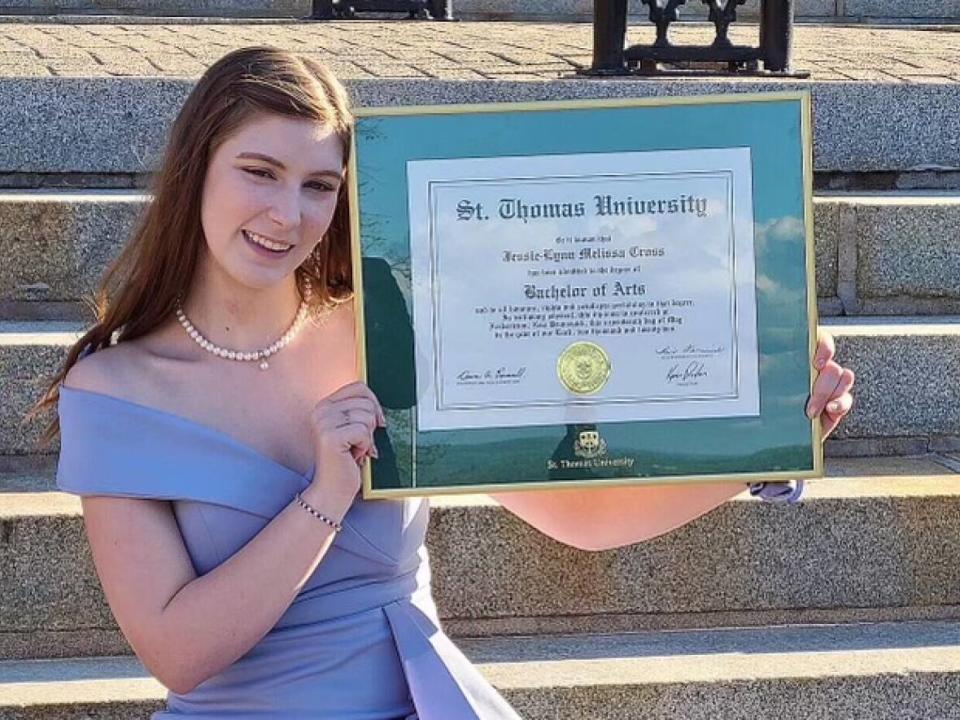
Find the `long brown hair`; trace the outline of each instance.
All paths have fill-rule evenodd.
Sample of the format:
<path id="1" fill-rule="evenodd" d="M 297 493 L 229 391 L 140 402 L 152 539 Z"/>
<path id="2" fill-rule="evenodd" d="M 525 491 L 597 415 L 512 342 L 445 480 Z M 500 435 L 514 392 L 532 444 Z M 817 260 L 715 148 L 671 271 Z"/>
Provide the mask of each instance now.
<path id="1" fill-rule="evenodd" d="M 61 369 L 55 374 L 45 394 L 27 414 L 28 419 L 44 412 L 59 401 L 59 385 L 82 354 L 140 337 L 157 328 L 173 314 L 178 293 L 186 294 L 205 243 L 201 223 L 201 197 L 210 157 L 220 144 L 254 113 L 266 112 L 323 122 L 342 142 L 345 165 L 354 126 L 347 92 L 327 68 L 312 59 L 271 47 L 252 47 L 231 52 L 210 67 L 190 93 L 172 127 L 163 159 L 153 179 L 152 198 L 131 238 L 105 272 L 92 302 L 97 322 L 70 349 Z M 347 299 L 352 291 L 347 195 L 344 182 L 326 238 L 296 271 L 297 286 L 303 293 L 305 277 L 311 278 L 314 305 L 324 306 Z M 52 419 L 40 441 L 44 447 L 59 434 L 59 419 Z"/>

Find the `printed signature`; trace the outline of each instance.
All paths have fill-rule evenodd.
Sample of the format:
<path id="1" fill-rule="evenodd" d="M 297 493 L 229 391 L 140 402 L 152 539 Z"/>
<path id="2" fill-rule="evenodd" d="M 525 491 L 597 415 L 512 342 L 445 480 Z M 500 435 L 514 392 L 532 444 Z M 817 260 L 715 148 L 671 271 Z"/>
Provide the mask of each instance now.
<path id="1" fill-rule="evenodd" d="M 671 366 L 666 375 L 666 381 L 671 384 L 684 385 L 694 385 L 698 384 L 699 380 L 708 376 L 708 374 L 702 362 L 692 361 L 685 366 L 678 363 Z"/>
<path id="2" fill-rule="evenodd" d="M 520 382 L 526 374 L 527 370 L 526 366 L 522 366 L 518 368 L 511 368 L 503 367 L 479 371 L 469 370 L 464 370 L 457 374 L 457 378 L 458 384 L 515 384 Z"/>
<path id="3" fill-rule="evenodd" d="M 725 348 L 721 345 L 705 345 L 703 346 L 690 343 L 682 347 L 670 345 L 664 346 L 655 350 L 657 356 L 667 359 L 680 359 L 690 357 L 710 357 L 724 352 Z"/>

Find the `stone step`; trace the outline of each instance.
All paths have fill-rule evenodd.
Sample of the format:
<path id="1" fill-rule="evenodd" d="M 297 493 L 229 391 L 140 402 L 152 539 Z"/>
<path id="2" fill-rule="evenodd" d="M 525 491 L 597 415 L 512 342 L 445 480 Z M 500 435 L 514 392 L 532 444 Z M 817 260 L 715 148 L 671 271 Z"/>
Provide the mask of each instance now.
<path id="1" fill-rule="evenodd" d="M 867 720 L 957 720 L 960 716 L 960 622 L 912 622 L 843 626 L 803 626 L 659 633 L 617 633 L 458 640 L 458 645 L 483 674 L 527 720 L 602 720 L 749 719 L 775 717 L 785 720 Z M 42 717 L 46 720 L 86 717 L 110 720 L 140 719 L 163 707 L 165 690 L 134 657 L 100 657 L 85 659 L 0 662 L 0 719 L 13 720 Z"/>
<path id="2" fill-rule="evenodd" d="M 821 324 L 836 336 L 838 360 L 857 373 L 857 397 L 852 412 L 827 443 L 826 450 L 829 455 L 902 455 L 944 450 L 960 450 L 960 316 L 927 317 L 823 318 Z M 63 322 L 0 322 L 0 394 L 5 400 L 4 411 L 0 416 L 0 456 L 56 452 L 56 444 L 47 450 L 37 445 L 44 425 L 43 418 L 24 424 L 24 415 L 45 390 L 45 384 L 59 368 L 70 345 L 79 337 L 80 324 Z"/>
<path id="3" fill-rule="evenodd" d="M 829 460 L 826 479 L 811 482 L 804 503 L 790 507 L 765 504 L 743 495 L 679 530 L 647 542 L 605 552 L 584 552 L 549 539 L 484 496 L 435 497 L 427 541 L 433 574 L 434 597 L 447 628 L 455 637 L 575 632 L 614 632 L 773 624 L 960 619 L 960 489 L 952 457 L 916 457 Z M 18 491 L 0 492 L 0 566 L 8 570 L 0 578 L 0 659 L 124 654 L 129 652 L 102 594 L 85 538 L 79 500 L 72 495 L 40 489 L 24 492 L 20 481 Z M 48 478 L 32 487 L 52 489 Z"/>
<path id="4" fill-rule="evenodd" d="M 817 239 L 818 296 L 835 297 L 846 315 L 957 314 L 960 310 L 960 239 L 960 192 L 884 192 L 880 193 L 820 193 L 815 200 L 815 228 Z"/>
<path id="5" fill-rule="evenodd" d="M 960 451 L 960 316 L 928 318 L 879 317 L 859 318 L 835 317 L 822 319 L 821 325 L 835 336 L 838 362 L 854 370 L 857 378 L 854 408 L 826 445 L 834 455 L 912 454 L 933 451 Z"/>
<path id="6" fill-rule="evenodd" d="M 0 192 L 0 253 L 9 260 L 0 269 L 0 316 L 8 319 L 38 315 L 43 319 L 60 312 L 67 319 L 79 319 L 92 316 L 81 301 L 91 297 L 104 270 L 129 236 L 146 199 L 144 193 L 128 190 L 46 192 L 26 191 Z"/>
<path id="7" fill-rule="evenodd" d="M 458 77 L 416 78 L 417 71 L 399 70 L 407 77 L 375 80 L 350 78 L 348 68 L 340 73 L 358 106 L 608 99 L 678 95 L 711 95 L 735 92 L 770 92 L 811 88 L 814 100 L 814 170 L 824 173 L 909 173 L 960 170 L 960 153 L 951 140 L 960 132 L 960 120 L 947 110 L 960 104 L 960 83 L 931 77 L 919 84 L 844 81 L 838 77 L 829 82 L 766 80 L 736 83 L 720 80 L 664 79 L 652 84 L 626 79 L 605 79 L 603 83 L 577 78 L 556 79 L 558 72 L 572 72 L 573 67 L 559 68 L 546 78 L 484 80 L 482 74 L 469 75 L 473 82 L 458 81 Z M 0 147 L 0 177 L 21 175 L 100 174 L 133 175 L 151 172 L 160 154 L 167 127 L 191 86 L 191 81 L 161 78 L 45 80 L 41 78 L 22 82 L 0 82 L 0 99 L 11 107 L 11 141 Z M 42 128 L 29 123 L 44 107 L 51 118 Z M 916 130 L 924 125 L 926 114 L 938 132 L 919 137 Z M 108 108 L 134 108 L 120 112 Z"/>
<path id="8" fill-rule="evenodd" d="M 960 311 L 960 192 L 905 192 L 864 193 L 819 192 L 814 198 L 818 296 L 821 314 L 948 314 Z M 79 299 L 91 296 L 105 267 L 130 233 L 148 196 L 136 190 L 90 190 L 86 191 L 0 191 L 0 256 L 9 259 L 0 269 L 0 317 L 8 319 L 81 319 L 89 316 Z"/>
<path id="9" fill-rule="evenodd" d="M 906 4 L 892 0 L 797 0 L 794 4 L 795 16 L 798 20 L 809 19 L 822 22 L 829 19 L 840 21 L 858 21 L 878 19 L 914 21 L 947 20 L 960 19 L 960 3 L 956 0 L 928 0 Z M 516 0 L 453 0 L 455 15 L 464 19 L 517 20 L 569 20 L 590 21 L 593 16 L 593 0 L 540 0 L 536 2 L 520 2 Z M 698 3 L 691 2 L 680 6 L 681 19 L 706 17 L 706 8 Z M 748 0 L 736 10 L 738 17 L 744 19 L 758 18 L 760 0 Z M 630 15 L 638 21 L 647 19 L 649 9 L 639 0 L 632 0 L 628 5 Z"/>
<path id="10" fill-rule="evenodd" d="M 795 66 L 811 71 L 811 80 L 730 78 L 724 79 L 663 78 L 653 82 L 633 78 L 595 80 L 573 75 L 575 68 L 592 62 L 592 29 L 589 23 L 396 23 L 371 21 L 201 26 L 127 25 L 17 25 L 16 43 L 0 38 L 0 52 L 8 53 L 0 67 L 0 105 L 8 109 L 6 142 L 0 145 L 0 181 L 22 187 L 38 177 L 47 182 L 71 182 L 82 176 L 138 176 L 153 169 L 169 124 L 197 75 L 229 49 L 261 42 L 308 52 L 327 63 L 346 82 L 359 105 L 369 106 L 668 96 L 810 88 L 814 102 L 815 169 L 822 173 L 882 173 L 890 184 L 902 173 L 943 174 L 960 170 L 960 115 L 954 111 L 960 102 L 960 72 L 955 61 L 960 35 L 946 30 L 798 25 L 794 32 Z M 710 42 L 710 25 L 678 28 L 678 42 Z M 757 43 L 756 24 L 730 30 L 733 42 Z M 649 27 L 631 40 L 654 39 Z"/>
<path id="11" fill-rule="evenodd" d="M 112 16 L 125 21 L 139 17 L 244 18 L 307 18 L 312 10 L 312 0 L 150 0 L 0 0 L 0 14 L 29 15 L 39 21 L 51 17 L 95 15 L 105 19 Z M 893 20 L 917 22 L 960 20 L 960 4 L 954 0 L 928 0 L 907 5 L 891 0 L 799 0 L 793 4 L 796 20 L 835 21 Z M 593 17 L 593 0 L 541 0 L 537 2 L 520 2 L 516 0 L 453 0 L 454 15 L 461 20 L 539 21 L 544 22 L 569 21 L 591 21 Z M 690 3 L 680 7 L 681 19 L 705 19 L 707 9 L 699 4 Z M 760 0 L 747 0 L 737 13 L 739 18 L 749 20 L 758 19 Z M 627 7 L 633 21 L 644 21 L 650 10 L 639 0 L 632 0 Z"/>
<path id="12" fill-rule="evenodd" d="M 311 0 L 0 0 L 0 14 L 23 14 L 37 16 L 89 14 L 93 15 L 154 16 L 187 16 L 233 18 L 257 18 L 261 17 L 280 18 L 303 18 L 311 12 Z"/>

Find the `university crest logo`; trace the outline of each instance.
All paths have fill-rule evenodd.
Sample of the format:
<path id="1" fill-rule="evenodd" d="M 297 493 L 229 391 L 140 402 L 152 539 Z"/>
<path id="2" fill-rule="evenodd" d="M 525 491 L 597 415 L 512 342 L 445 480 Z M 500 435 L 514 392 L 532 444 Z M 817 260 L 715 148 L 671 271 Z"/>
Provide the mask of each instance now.
<path id="1" fill-rule="evenodd" d="M 574 453 L 579 457 L 587 459 L 597 458 L 606 454 L 607 448 L 605 440 L 601 438 L 599 432 L 594 430 L 580 432 L 577 439 L 574 444 Z"/>

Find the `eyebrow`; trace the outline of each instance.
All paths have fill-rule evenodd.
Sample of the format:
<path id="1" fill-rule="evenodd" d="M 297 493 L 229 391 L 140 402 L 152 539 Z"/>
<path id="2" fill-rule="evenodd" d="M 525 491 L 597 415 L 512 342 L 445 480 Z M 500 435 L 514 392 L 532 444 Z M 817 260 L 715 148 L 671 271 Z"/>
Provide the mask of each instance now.
<path id="1" fill-rule="evenodd" d="M 241 152 L 235 157 L 238 159 L 249 159 L 262 161 L 276 167 L 281 170 L 286 170 L 286 166 L 279 160 L 268 155 L 252 152 Z M 309 173 L 311 175 L 326 175 L 338 179 L 342 178 L 341 172 L 334 170 L 320 170 Z"/>

